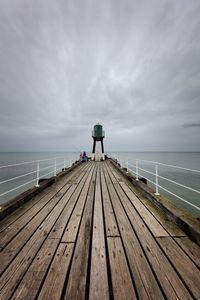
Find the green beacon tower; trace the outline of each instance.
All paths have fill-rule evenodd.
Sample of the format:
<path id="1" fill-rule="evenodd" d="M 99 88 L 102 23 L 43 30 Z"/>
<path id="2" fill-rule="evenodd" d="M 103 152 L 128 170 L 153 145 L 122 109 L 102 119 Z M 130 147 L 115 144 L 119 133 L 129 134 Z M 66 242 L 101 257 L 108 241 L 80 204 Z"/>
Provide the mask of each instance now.
<path id="1" fill-rule="evenodd" d="M 104 160 L 105 160 L 104 149 L 103 140 L 105 136 L 105 133 L 103 129 L 103 126 L 98 123 L 99 124 L 94 125 L 94 128 L 92 132 L 93 144 L 92 156 L 92 160 L 95 160 L 96 158 L 95 152 L 96 150 L 96 141 L 101 142 L 101 146 L 102 154 L 101 159 Z"/>

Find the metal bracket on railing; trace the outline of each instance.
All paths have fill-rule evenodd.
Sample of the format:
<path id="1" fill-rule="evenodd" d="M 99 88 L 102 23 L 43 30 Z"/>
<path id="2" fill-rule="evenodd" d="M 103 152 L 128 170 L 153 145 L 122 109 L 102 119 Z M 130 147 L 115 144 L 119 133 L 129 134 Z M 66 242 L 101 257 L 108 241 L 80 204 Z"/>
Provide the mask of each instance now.
<path id="1" fill-rule="evenodd" d="M 57 172 L 56 167 L 56 159 L 55 157 L 54 164 L 54 175 L 56 178 L 56 170 Z"/>
<path id="2" fill-rule="evenodd" d="M 139 181 L 138 174 L 138 160 L 136 160 L 136 181 Z"/>
<path id="3" fill-rule="evenodd" d="M 64 159 L 64 172 L 65 170 L 65 163 L 66 165 L 65 160 L 65 156 Z"/>
<path id="4" fill-rule="evenodd" d="M 159 195 L 158 186 L 159 188 L 158 179 L 158 164 L 156 161 L 155 168 L 155 175 L 156 179 L 155 177 L 156 181 L 156 190 L 155 195 Z"/>
<path id="5" fill-rule="evenodd" d="M 37 168 L 36 177 L 37 175 L 36 180 L 36 187 L 39 187 L 39 173 L 40 169 L 39 164 L 40 163 L 38 159 L 37 164 Z"/>

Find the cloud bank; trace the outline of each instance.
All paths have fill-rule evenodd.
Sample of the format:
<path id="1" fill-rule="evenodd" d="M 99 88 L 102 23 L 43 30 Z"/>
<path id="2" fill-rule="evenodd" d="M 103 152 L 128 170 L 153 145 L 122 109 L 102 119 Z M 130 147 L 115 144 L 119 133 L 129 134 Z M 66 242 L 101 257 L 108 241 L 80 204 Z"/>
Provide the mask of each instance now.
<path id="1" fill-rule="evenodd" d="M 103 124 L 106 132 L 106 150 L 149 151 L 200 151 L 200 135 L 199 130 L 200 110 L 200 21 L 199 15 L 200 2 L 192 0 L 164 1 L 157 0 L 149 1 L 136 1 L 131 0 L 105 1 L 39 0 L 33 1 L 17 0 L 13 3 L 3 0 L 0 4 L 0 151 L 69 151 L 75 148 L 91 150 L 92 145 L 91 132 L 93 125 L 99 122 Z"/>

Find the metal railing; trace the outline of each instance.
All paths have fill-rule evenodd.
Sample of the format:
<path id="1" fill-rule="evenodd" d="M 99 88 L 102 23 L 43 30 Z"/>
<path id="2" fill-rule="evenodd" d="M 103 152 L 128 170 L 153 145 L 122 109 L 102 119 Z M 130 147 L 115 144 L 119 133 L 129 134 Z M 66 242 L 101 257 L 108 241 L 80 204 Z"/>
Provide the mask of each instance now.
<path id="1" fill-rule="evenodd" d="M 168 164 L 152 161 L 140 159 L 135 159 L 127 157 L 115 156 L 116 157 L 112 157 L 116 160 L 116 162 L 120 164 L 121 168 L 126 168 L 127 173 L 132 173 L 135 175 L 136 181 L 138 181 L 140 176 L 144 178 L 155 186 L 155 195 L 160 195 L 160 190 L 162 190 L 178 199 L 199 211 L 200 211 L 200 207 L 194 204 L 166 188 L 159 184 L 160 178 L 164 181 L 166 181 L 184 189 L 195 193 L 199 195 L 200 191 L 196 189 L 166 177 L 159 174 L 159 166 L 163 166 L 174 169 L 178 169 L 183 171 L 192 172 L 200 175 L 200 170 L 197 170 L 174 165 Z M 150 164 L 153 168 L 154 172 L 142 168 L 142 162 L 146 164 Z M 154 177 L 154 181 L 145 175 L 140 172 L 141 171 Z M 200 198 L 199 200 L 199 205 L 200 203 Z"/>
<path id="2" fill-rule="evenodd" d="M 77 155 L 72 156 L 74 157 L 67 158 L 64 156 L 50 158 L 24 162 L 6 165 L 0 166 L 0 170 L 9 169 L 13 170 L 12 169 L 16 167 L 20 170 L 20 167 L 25 166 L 29 169 L 29 172 L 25 173 L 9 178 L 0 181 L 0 199 L 1 201 L 1 197 L 8 195 L 10 193 L 20 189 L 28 185 L 30 185 L 34 186 L 34 181 L 36 187 L 40 187 L 40 180 L 44 178 L 48 178 L 52 175 L 56 177 L 58 173 L 58 171 L 61 171 L 72 166 L 74 162 L 79 160 L 79 156 Z M 1 187 L 9 183 L 13 183 L 20 179 L 20 180 L 28 177 L 32 176 L 31 180 L 28 180 L 11 188 L 2 192 Z M 42 166 L 44 163 L 49 165 L 45 166 Z M 46 171 L 44 170 L 49 170 L 45 173 Z"/>

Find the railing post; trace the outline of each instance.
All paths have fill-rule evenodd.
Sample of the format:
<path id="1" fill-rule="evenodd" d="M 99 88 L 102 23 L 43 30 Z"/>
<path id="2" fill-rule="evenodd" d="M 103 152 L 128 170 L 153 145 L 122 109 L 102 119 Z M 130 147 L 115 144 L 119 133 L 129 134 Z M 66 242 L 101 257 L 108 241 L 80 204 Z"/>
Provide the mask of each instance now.
<path id="1" fill-rule="evenodd" d="M 128 159 L 127 157 L 126 168 L 127 169 L 126 173 L 128 173 Z"/>
<path id="2" fill-rule="evenodd" d="M 156 183 L 156 190 L 155 195 L 159 195 L 158 184 L 158 163 L 155 164 L 155 169 Z"/>
<path id="3" fill-rule="evenodd" d="M 37 173 L 36 177 L 37 175 L 36 182 L 36 187 L 39 187 L 39 169 L 40 171 L 39 163 L 39 159 L 37 162 L 37 171 L 36 175 Z"/>
<path id="4" fill-rule="evenodd" d="M 122 168 L 122 164 L 121 157 L 119 160 L 120 168 Z"/>
<path id="5" fill-rule="evenodd" d="M 72 159 L 70 157 L 70 168 L 72 165 Z"/>
<path id="6" fill-rule="evenodd" d="M 64 159 L 64 172 L 65 170 L 65 163 L 66 165 L 65 160 L 65 156 Z"/>
<path id="7" fill-rule="evenodd" d="M 136 181 L 138 181 L 139 180 L 138 175 L 138 160 L 136 158 Z"/>
<path id="8" fill-rule="evenodd" d="M 54 160 L 54 176 L 56 176 L 56 157 Z"/>

